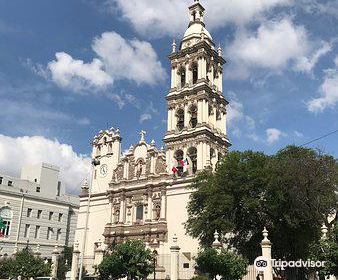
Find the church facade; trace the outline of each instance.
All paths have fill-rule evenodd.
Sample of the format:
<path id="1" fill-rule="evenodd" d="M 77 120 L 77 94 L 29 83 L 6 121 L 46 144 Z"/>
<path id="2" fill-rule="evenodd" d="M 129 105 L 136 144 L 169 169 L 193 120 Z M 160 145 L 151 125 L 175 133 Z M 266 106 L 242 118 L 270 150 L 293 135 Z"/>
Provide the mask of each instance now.
<path id="1" fill-rule="evenodd" d="M 230 144 L 226 132 L 227 102 L 222 93 L 222 71 L 225 61 L 222 57 L 222 50 L 220 46 L 216 47 L 210 34 L 205 28 L 203 7 L 198 1 L 189 7 L 189 25 L 179 46 L 172 44 L 172 53 L 168 56 L 171 62 L 171 86 L 166 98 L 168 106 L 167 129 L 163 139 L 166 148 L 157 148 L 154 140 L 147 144 L 145 131 L 141 131 L 139 142 L 122 155 L 122 144 L 121 132 L 113 128 L 99 132 L 92 142 L 93 150 L 92 156 L 97 165 L 93 166 L 92 187 L 90 195 L 88 185 L 83 185 L 75 240 L 80 244 L 79 251 L 83 252 L 83 264 L 91 275 L 94 271 L 92 266 L 98 264 L 103 257 L 96 253 L 105 249 L 114 243 L 120 243 L 127 239 L 135 238 L 143 240 L 150 249 L 158 251 L 157 271 L 157 279 L 163 279 L 170 274 L 166 256 L 169 256 L 173 238 L 177 238 L 182 258 L 179 264 L 187 268 L 187 273 L 181 275 L 179 279 L 190 279 L 193 274 L 192 256 L 198 252 L 198 241 L 185 234 L 184 224 L 188 218 L 186 209 L 192 190 L 188 188 L 196 174 L 206 169 L 215 170 L 220 159 L 227 151 Z"/>

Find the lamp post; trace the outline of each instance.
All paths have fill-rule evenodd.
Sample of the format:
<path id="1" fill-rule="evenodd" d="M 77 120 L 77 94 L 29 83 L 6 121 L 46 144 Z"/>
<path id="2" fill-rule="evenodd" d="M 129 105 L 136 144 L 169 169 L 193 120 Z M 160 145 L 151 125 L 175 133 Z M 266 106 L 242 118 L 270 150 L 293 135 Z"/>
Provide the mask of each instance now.
<path id="1" fill-rule="evenodd" d="M 86 215 L 86 219 L 85 223 L 84 234 L 83 238 L 81 254 L 80 259 L 79 277 L 77 278 L 80 280 L 82 279 L 83 265 L 83 261 L 85 248 L 87 235 L 88 226 L 89 214 L 90 202 L 91 198 L 92 186 L 93 179 L 94 167 L 100 164 L 100 160 L 96 158 L 94 158 L 91 163 L 91 171 L 89 187 L 88 199 Z"/>
<path id="2" fill-rule="evenodd" d="M 158 253 L 156 249 L 154 249 L 152 253 L 153 258 L 154 272 L 154 280 L 156 280 L 156 258 L 158 255 Z"/>

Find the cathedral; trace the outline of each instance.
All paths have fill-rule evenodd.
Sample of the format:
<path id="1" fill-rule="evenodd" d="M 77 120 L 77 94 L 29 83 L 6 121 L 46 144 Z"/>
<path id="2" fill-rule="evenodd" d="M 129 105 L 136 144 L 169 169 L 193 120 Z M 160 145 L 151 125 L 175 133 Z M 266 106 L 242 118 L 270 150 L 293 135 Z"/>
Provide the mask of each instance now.
<path id="1" fill-rule="evenodd" d="M 154 140 L 148 143 L 145 131 L 141 131 L 139 142 L 123 154 L 121 148 L 122 138 L 119 129 L 101 130 L 92 143 L 93 170 L 91 191 L 85 182 L 80 198 L 80 207 L 75 239 L 81 245 L 77 248 L 83 255 L 83 264 L 90 275 L 94 273 L 93 266 L 101 262 L 103 252 L 112 244 L 118 244 L 127 239 L 142 239 L 149 249 L 157 251 L 156 279 L 165 279 L 170 278 L 170 255 L 173 244 L 178 248 L 179 259 L 178 263 L 179 279 L 190 279 L 194 273 L 193 257 L 198 251 L 198 241 L 187 235 L 184 226 L 187 219 L 187 206 L 192 190 L 188 188 L 198 172 L 206 169 L 215 170 L 220 159 L 228 150 L 230 143 L 227 137 L 226 124 L 227 113 L 226 108 L 228 104 L 222 93 L 222 71 L 225 61 L 222 57 L 221 46 L 216 47 L 212 38 L 205 26 L 204 20 L 205 8 L 196 0 L 189 8 L 189 22 L 188 27 L 179 46 L 173 41 L 172 52 L 168 56 L 171 62 L 171 86 L 166 98 L 168 106 L 167 129 L 163 139 L 165 147 L 157 148 Z"/>

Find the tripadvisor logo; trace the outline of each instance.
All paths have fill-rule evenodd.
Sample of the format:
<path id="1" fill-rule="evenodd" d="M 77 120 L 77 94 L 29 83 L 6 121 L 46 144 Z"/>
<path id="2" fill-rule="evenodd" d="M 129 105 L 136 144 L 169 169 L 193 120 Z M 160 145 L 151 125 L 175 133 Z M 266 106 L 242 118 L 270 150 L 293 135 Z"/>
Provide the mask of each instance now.
<path id="1" fill-rule="evenodd" d="M 298 267 L 313 268 L 317 268 L 324 267 L 325 265 L 325 261 L 317 261 L 309 260 L 309 259 L 305 261 L 301 260 L 293 261 L 280 260 L 272 259 L 271 262 L 272 267 L 280 268 L 281 267 L 285 267 L 283 268 L 290 267 Z M 265 271 L 268 267 L 269 259 L 263 256 L 260 256 L 255 259 L 254 263 L 254 267 L 259 271 Z"/>

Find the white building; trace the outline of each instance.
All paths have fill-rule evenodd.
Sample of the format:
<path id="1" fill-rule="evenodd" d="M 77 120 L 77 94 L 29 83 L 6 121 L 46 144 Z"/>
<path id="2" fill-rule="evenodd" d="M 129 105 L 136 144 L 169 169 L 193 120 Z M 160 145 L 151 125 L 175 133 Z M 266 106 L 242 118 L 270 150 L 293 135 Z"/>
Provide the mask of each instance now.
<path id="1" fill-rule="evenodd" d="M 41 257 L 51 259 L 51 253 L 56 245 L 60 247 L 69 246 L 73 244 L 79 206 L 79 198 L 65 194 L 65 188 L 59 180 L 59 167 L 43 163 L 35 165 L 24 167 L 21 173 L 21 178 L 15 178 L 0 173 L 0 215 L 6 227 L 5 229 L 1 230 L 3 236 L 0 239 L 0 255 L 5 255 L 10 256 L 14 251 L 19 250 L 27 246 L 34 251 L 38 248 L 41 253 Z"/>
<path id="2" fill-rule="evenodd" d="M 92 193 L 89 204 L 88 227 L 86 232 L 88 197 L 88 187 L 84 186 L 80 201 L 80 208 L 75 239 L 80 245 L 79 250 L 84 252 L 84 264 L 89 273 L 94 273 L 92 266 L 102 261 L 97 253 L 102 247 L 101 242 L 108 246 L 113 243 L 119 243 L 128 238 L 142 239 L 151 249 L 156 249 L 159 254 L 157 272 L 157 279 L 163 279 L 170 274 L 170 249 L 174 235 L 177 236 L 180 249 L 179 258 L 179 279 L 190 279 L 194 272 L 192 256 L 198 252 L 198 242 L 187 235 L 184 226 L 187 219 L 187 212 L 186 208 L 191 192 L 188 188 L 197 173 L 207 168 L 215 169 L 221 156 L 226 153 L 230 145 L 226 130 L 226 107 L 228 103 L 222 93 L 222 68 L 225 63 L 220 45 L 217 49 L 210 34 L 205 28 L 203 6 L 198 1 L 189 8 L 189 25 L 178 48 L 174 42 L 172 46 L 172 53 L 168 56 L 171 61 L 171 88 L 166 98 L 168 105 L 167 132 L 164 137 L 165 148 L 157 148 L 154 139 L 149 145 L 145 139 L 146 132 L 141 131 L 139 143 L 130 147 L 128 152 L 122 155 L 121 146 L 122 138 L 119 130 L 110 129 L 101 132 L 93 140 L 93 158 L 99 160 L 100 164 L 93 169 Z M 187 158 L 189 165 L 182 166 L 179 161 Z M 177 174 L 172 171 L 174 165 L 178 170 Z"/>

